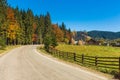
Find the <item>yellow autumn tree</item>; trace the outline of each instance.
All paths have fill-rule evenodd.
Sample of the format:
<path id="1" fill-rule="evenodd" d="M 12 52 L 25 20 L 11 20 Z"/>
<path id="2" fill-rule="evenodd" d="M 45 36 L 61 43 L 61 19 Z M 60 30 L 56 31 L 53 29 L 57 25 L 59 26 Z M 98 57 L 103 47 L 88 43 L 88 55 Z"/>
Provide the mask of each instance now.
<path id="1" fill-rule="evenodd" d="M 7 31 L 7 37 L 8 41 L 7 39 L 8 43 L 15 44 L 16 42 L 17 37 L 19 33 L 20 28 L 19 25 L 16 20 L 14 16 L 14 11 L 10 8 L 8 8 L 7 11 L 7 20 L 8 24 Z"/>

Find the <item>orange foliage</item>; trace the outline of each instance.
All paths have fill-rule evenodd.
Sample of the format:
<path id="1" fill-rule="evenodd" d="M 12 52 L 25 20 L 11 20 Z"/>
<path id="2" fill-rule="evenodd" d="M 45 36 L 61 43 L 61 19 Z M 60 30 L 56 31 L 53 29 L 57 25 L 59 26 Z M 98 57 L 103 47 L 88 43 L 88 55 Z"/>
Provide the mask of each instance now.
<path id="1" fill-rule="evenodd" d="M 69 40 L 71 40 L 71 32 L 70 34 L 67 30 L 66 33 L 66 38 Z"/>
<path id="2" fill-rule="evenodd" d="M 52 25 L 53 31 L 56 37 L 58 42 L 62 42 L 63 40 L 64 34 L 62 30 L 56 25 Z"/>
<path id="3" fill-rule="evenodd" d="M 37 34 L 32 34 L 32 41 L 37 41 Z"/>
<path id="4" fill-rule="evenodd" d="M 14 15 L 14 13 L 12 9 L 11 8 L 7 8 L 7 19 L 11 20 L 15 20 Z"/>
<path id="5" fill-rule="evenodd" d="M 7 21 L 9 22 L 7 30 L 7 37 L 11 39 L 11 40 L 15 40 L 17 36 L 17 34 L 19 27 L 16 20 L 15 21 L 14 12 L 11 8 L 8 8 L 7 11 Z"/>
<path id="6" fill-rule="evenodd" d="M 32 41 L 35 42 L 37 41 L 37 34 L 35 32 L 37 28 L 37 26 L 35 22 L 33 24 L 33 32 L 32 37 Z"/>

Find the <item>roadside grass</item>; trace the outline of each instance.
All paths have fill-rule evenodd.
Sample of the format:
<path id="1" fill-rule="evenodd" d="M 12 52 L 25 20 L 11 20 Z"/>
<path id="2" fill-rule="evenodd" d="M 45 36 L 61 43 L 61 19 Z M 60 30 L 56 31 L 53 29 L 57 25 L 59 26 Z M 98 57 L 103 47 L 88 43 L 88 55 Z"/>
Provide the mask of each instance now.
<path id="1" fill-rule="evenodd" d="M 64 44 L 60 44 L 55 48 L 58 50 L 68 52 L 72 52 L 78 54 L 83 54 L 88 56 L 92 56 L 107 57 L 120 57 L 120 47 L 116 47 L 106 46 L 102 46 L 88 45 L 84 45 L 80 46 L 76 45 L 70 45 Z"/>
<path id="2" fill-rule="evenodd" d="M 15 48 L 20 47 L 20 45 L 13 45 L 15 46 L 12 45 L 10 46 L 6 46 L 5 48 L 1 49 L 0 50 L 0 55 L 4 54 L 11 50 Z"/>
<path id="3" fill-rule="evenodd" d="M 38 52 L 41 52 L 47 54 L 49 53 L 46 51 L 45 51 L 44 47 L 38 46 L 37 49 Z"/>

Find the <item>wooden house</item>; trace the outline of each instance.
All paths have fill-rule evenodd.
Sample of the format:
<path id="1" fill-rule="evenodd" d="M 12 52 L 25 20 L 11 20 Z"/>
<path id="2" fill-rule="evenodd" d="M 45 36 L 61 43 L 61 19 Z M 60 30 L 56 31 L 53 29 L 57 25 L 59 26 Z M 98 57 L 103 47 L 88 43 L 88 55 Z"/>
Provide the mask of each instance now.
<path id="1" fill-rule="evenodd" d="M 91 45 L 97 45 L 101 44 L 97 41 L 93 39 L 89 39 L 91 40 L 86 41 L 86 44 Z"/>

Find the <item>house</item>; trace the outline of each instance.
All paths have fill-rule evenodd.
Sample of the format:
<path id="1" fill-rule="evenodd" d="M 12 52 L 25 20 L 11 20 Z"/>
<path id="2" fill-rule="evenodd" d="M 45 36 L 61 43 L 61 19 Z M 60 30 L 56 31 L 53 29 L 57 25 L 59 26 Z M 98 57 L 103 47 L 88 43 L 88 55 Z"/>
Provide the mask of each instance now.
<path id="1" fill-rule="evenodd" d="M 116 47 L 120 47 L 120 43 L 116 42 L 118 43 L 111 43 L 111 46 Z"/>
<path id="2" fill-rule="evenodd" d="M 89 39 L 91 40 L 86 41 L 86 44 L 91 45 L 99 45 L 101 43 L 93 39 Z"/>

